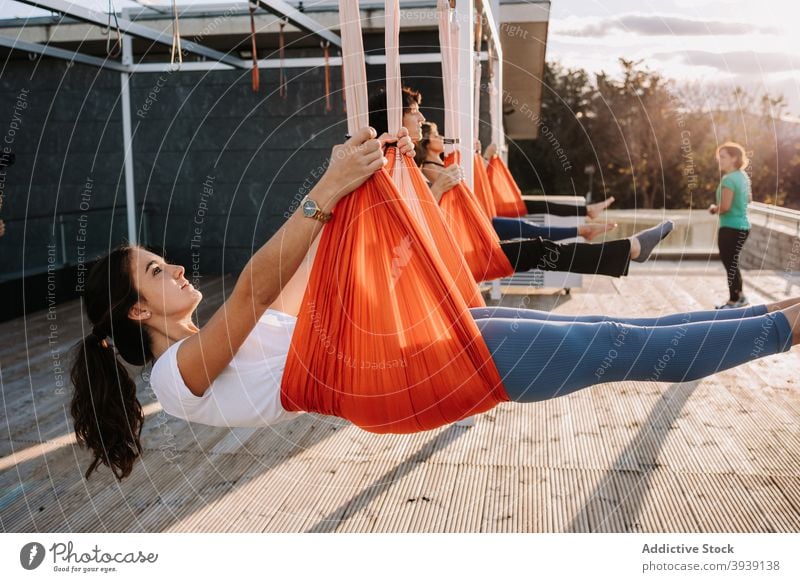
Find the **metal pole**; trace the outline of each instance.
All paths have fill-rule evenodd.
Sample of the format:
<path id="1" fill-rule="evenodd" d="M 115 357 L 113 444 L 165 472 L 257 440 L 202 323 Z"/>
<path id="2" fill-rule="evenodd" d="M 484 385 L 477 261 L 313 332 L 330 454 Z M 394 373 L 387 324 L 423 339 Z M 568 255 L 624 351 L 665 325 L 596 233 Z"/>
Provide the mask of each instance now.
<path id="1" fill-rule="evenodd" d="M 458 55 L 459 65 L 458 92 L 461 111 L 458 112 L 459 128 L 458 137 L 460 141 L 458 145 L 461 153 L 462 166 L 464 173 L 464 180 L 470 188 L 474 188 L 473 168 L 474 146 L 475 136 L 473 136 L 475 87 L 473 54 L 474 48 L 474 39 L 473 18 L 474 4 L 473 0 L 457 0 L 455 14 L 459 29 Z"/>
<path id="2" fill-rule="evenodd" d="M 492 34 L 491 41 L 495 50 L 492 64 L 494 76 L 493 83 L 493 90 L 496 96 L 492 113 L 493 133 L 493 140 L 497 147 L 497 152 L 506 163 L 508 162 L 506 147 L 503 119 L 503 104 L 504 100 L 503 89 L 503 51 L 500 36 L 501 25 L 500 18 L 500 0 L 484 0 L 484 6 Z"/>
<path id="3" fill-rule="evenodd" d="M 124 163 L 128 240 L 131 245 L 138 244 L 136 221 L 136 212 L 133 167 L 133 149 L 131 125 L 130 84 L 131 74 L 127 72 L 120 73 L 121 84 Z M 132 65 L 132 42 L 130 36 L 126 34 L 123 38 L 123 53 L 122 57 L 123 65 Z"/>

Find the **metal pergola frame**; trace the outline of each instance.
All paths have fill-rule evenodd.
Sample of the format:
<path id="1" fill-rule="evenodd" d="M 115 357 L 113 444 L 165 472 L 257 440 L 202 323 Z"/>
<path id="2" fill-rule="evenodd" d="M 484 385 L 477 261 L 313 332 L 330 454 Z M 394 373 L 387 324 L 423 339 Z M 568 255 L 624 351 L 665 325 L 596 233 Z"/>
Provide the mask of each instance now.
<path id="1" fill-rule="evenodd" d="M 181 49 L 211 60 L 183 63 L 178 67 L 169 63 L 133 63 L 132 38 L 140 38 L 168 46 L 172 45 L 173 37 L 128 19 L 129 9 L 124 7 L 121 18 L 116 18 L 122 38 L 121 62 L 37 43 L 0 36 L 0 46 L 12 49 L 120 72 L 124 153 L 124 162 L 128 239 L 131 244 L 137 244 L 138 236 L 136 223 L 132 149 L 130 89 L 130 76 L 137 73 L 252 69 L 252 62 L 181 38 Z M 464 81 L 459 88 L 461 105 L 467 109 L 460 117 L 459 136 L 464 160 L 469 160 L 475 138 L 472 119 L 474 115 L 474 31 L 472 26 L 475 7 L 474 0 L 456 0 L 456 17 L 461 24 L 459 46 L 469 48 L 460 52 L 460 68 Z M 341 47 L 341 38 L 319 23 L 282 0 L 255 0 L 260 7 L 304 31 L 317 36 L 337 47 Z M 17 0 L 23 3 L 105 28 L 109 15 L 63 0 Z M 326 59 L 321 58 L 258 59 L 258 68 L 308 68 L 322 66 Z M 487 21 L 494 50 L 493 59 L 499 64 L 503 60 L 497 25 L 491 3 L 499 8 L 499 0 L 482 0 L 483 14 Z M 401 64 L 442 62 L 440 53 L 401 54 Z M 369 65 L 385 64 L 385 55 L 367 55 L 364 62 Z M 499 146 L 504 143 L 501 121 L 492 128 L 495 141 Z M 500 92 L 502 88 L 501 67 L 495 66 L 494 89 Z M 464 169 L 466 182 L 472 187 L 473 181 L 472 163 L 464 163 Z M 329 65 L 341 65 L 342 57 L 330 57 Z M 498 100 L 497 120 L 502 120 L 502 100 Z M 482 52 L 477 56 L 483 61 L 488 60 L 489 54 Z"/>

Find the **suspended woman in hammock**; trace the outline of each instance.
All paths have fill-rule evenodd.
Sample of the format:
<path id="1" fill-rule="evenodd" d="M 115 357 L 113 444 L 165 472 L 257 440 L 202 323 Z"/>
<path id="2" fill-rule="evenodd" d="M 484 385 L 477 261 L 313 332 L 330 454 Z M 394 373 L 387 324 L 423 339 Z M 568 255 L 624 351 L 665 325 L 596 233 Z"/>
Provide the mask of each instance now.
<path id="1" fill-rule="evenodd" d="M 614 228 L 617 225 L 599 224 L 586 224 L 576 228 L 551 227 L 535 225 L 520 219 L 495 216 L 490 218 L 494 228 L 501 240 L 519 237 L 532 238 L 539 236 L 551 240 L 560 240 L 580 236 L 590 240 Z M 417 144 L 426 137 L 422 134 L 426 120 L 419 107 L 422 102 L 422 93 L 409 87 L 402 87 L 403 107 L 403 126 L 408 130 L 412 140 Z M 614 200 L 613 196 L 604 201 L 580 207 L 579 211 L 575 205 L 545 203 L 545 207 L 536 206 L 539 210 L 527 210 L 531 214 L 557 214 L 563 216 L 586 216 L 596 219 Z M 370 122 L 379 133 L 385 131 L 387 103 L 385 91 L 381 89 L 374 94 L 370 100 Z M 442 149 L 429 159 L 422 155 L 418 146 L 416 160 L 429 180 L 434 173 L 438 177 L 442 169 L 454 175 L 458 168 L 454 167 L 445 168 L 443 163 L 444 145 L 442 141 Z M 441 187 L 437 199 L 447 190 Z M 438 168 L 433 165 L 436 161 L 440 162 Z M 547 212 L 547 208 L 556 212 Z"/>
<path id="2" fill-rule="evenodd" d="M 546 200 L 531 200 L 527 199 L 523 200 L 528 214 L 548 214 L 556 216 L 564 216 L 585 217 L 592 219 L 599 217 L 603 211 L 616 201 L 614 196 L 610 196 L 603 201 L 581 206 L 577 205 L 553 202 Z M 497 153 L 497 148 L 496 144 L 492 143 L 484 150 L 483 159 L 488 163 Z"/>
<path id="3" fill-rule="evenodd" d="M 365 128 L 334 150 L 329 168 L 307 197 L 320 209 L 298 209 L 272 238 L 250 258 L 225 302 L 201 329 L 192 319 L 203 295 L 186 280 L 184 268 L 140 247 L 118 247 L 91 268 L 83 301 L 93 330 L 77 344 L 71 376 L 74 387 L 71 409 L 78 442 L 89 447 L 94 455 L 87 477 L 102 463 L 110 467 L 118 479 L 128 476 L 143 451 L 140 437 L 144 417 L 133 380 L 116 355 L 135 366 L 153 365 L 149 381 L 165 412 L 192 422 L 215 426 L 242 427 L 266 426 L 295 416 L 284 405 L 282 380 L 297 316 L 284 300 L 285 291 L 304 279 L 302 266 L 333 207 L 386 163 L 374 130 Z M 692 312 L 653 318 L 613 318 L 601 316 L 566 316 L 524 309 L 478 308 L 469 309 L 502 379 L 502 385 L 486 389 L 502 391 L 500 401 L 533 402 L 565 395 L 598 383 L 628 380 L 674 382 L 694 380 L 757 358 L 787 351 L 800 340 L 800 298 L 776 303 L 722 311 Z M 406 155 L 413 155 L 413 147 L 402 129 L 397 147 Z M 429 362 L 433 366 L 447 366 L 449 362 Z M 659 375 L 652 372 L 659 362 Z M 616 356 L 609 364 L 608 353 Z M 671 354 L 663 365 L 664 353 Z M 380 406 L 380 401 L 364 405 Z"/>
<path id="4" fill-rule="evenodd" d="M 671 231 L 674 224 L 669 220 L 624 239 L 612 240 L 600 244 L 570 243 L 559 244 L 553 241 L 580 236 L 590 239 L 612 228 L 606 225 L 584 225 L 570 228 L 544 227 L 531 224 L 521 219 L 494 217 L 491 223 L 501 240 L 500 246 L 517 273 L 534 269 L 620 277 L 628 275 L 630 261 L 646 262 L 655 248 Z M 459 181 L 456 173 L 461 171 L 456 164 L 447 168 L 421 163 L 427 160 L 440 162 L 444 144 L 437 132 L 432 140 L 429 132 L 436 131 L 435 124 L 427 124 L 419 108 L 422 96 L 419 92 L 407 87 L 402 87 L 403 114 L 402 124 L 417 147 L 416 159 L 437 200 Z M 379 133 L 385 132 L 388 126 L 386 93 L 382 90 L 375 93 L 370 100 L 370 121 Z M 428 125 L 428 137 L 424 132 L 424 125 Z"/>

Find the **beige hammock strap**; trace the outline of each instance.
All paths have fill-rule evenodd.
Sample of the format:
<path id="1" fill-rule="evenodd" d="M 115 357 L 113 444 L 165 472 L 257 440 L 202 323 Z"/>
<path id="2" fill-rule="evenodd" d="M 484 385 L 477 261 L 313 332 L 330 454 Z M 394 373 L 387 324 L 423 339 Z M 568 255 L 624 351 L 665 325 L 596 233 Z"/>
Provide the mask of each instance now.
<path id="1" fill-rule="evenodd" d="M 399 49 L 400 11 L 399 0 L 385 0 L 385 41 L 387 110 L 388 132 L 393 135 L 397 134 L 402 124 L 403 105 L 401 92 L 402 88 Z"/>
<path id="2" fill-rule="evenodd" d="M 339 0 L 340 12 L 340 22 L 342 42 L 343 80 L 344 92 L 347 103 L 347 109 L 348 133 L 354 136 L 358 129 L 369 125 L 367 87 L 363 44 L 358 0 Z"/>
<path id="3" fill-rule="evenodd" d="M 460 109 L 459 97 L 457 87 L 457 82 L 459 70 L 458 55 L 458 25 L 456 21 L 454 11 L 449 0 L 438 0 L 437 9 L 442 67 L 442 75 L 444 106 L 444 127 L 441 133 L 449 137 L 445 142 L 445 155 L 448 155 L 457 149 L 453 145 L 458 142 L 458 113 Z"/>
<path id="4" fill-rule="evenodd" d="M 172 13 L 173 17 L 172 28 L 173 29 L 170 64 L 174 65 L 175 58 L 177 53 L 177 55 L 179 65 L 182 64 L 182 58 L 181 39 L 179 27 L 178 9 L 177 8 L 176 0 L 172 0 Z"/>
<path id="5" fill-rule="evenodd" d="M 108 0 L 108 26 L 100 31 L 107 36 L 106 43 L 106 52 L 108 58 L 116 58 L 121 54 L 122 48 L 122 44 L 121 33 L 115 8 L 112 0 Z M 116 36 L 113 46 L 111 43 L 111 23 L 113 17 Z"/>

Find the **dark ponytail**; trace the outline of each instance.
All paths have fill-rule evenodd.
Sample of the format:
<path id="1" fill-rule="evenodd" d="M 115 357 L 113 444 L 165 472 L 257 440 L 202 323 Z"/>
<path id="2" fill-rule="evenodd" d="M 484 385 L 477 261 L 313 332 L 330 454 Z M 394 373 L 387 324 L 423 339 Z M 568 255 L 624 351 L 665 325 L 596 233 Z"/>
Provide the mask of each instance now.
<path id="1" fill-rule="evenodd" d="M 76 345 L 71 377 L 74 388 L 71 409 L 77 440 L 93 452 L 94 458 L 85 475 L 86 479 L 102 463 L 109 467 L 120 482 L 131 473 L 135 461 L 142 453 L 140 438 L 144 417 L 141 405 L 136 396 L 136 385 L 125 367 L 117 358 L 117 352 L 129 364 L 141 366 L 153 359 L 150 338 L 144 327 L 128 317 L 129 309 L 140 299 L 131 275 L 131 258 L 133 247 L 125 245 L 117 248 L 94 264 L 87 276 L 83 300 L 86 313 L 93 326 L 92 331 Z"/>

